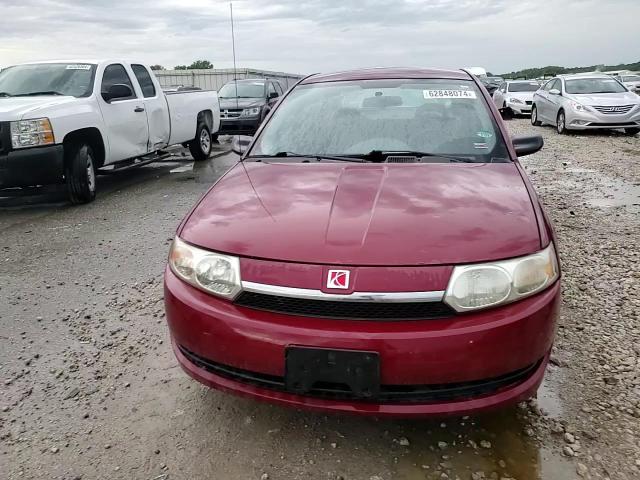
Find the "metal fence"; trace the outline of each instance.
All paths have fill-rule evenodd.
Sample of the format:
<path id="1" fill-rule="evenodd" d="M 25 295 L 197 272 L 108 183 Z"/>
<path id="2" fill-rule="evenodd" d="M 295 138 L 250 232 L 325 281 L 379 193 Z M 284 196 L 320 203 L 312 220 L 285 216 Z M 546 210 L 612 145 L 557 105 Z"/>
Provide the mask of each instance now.
<path id="1" fill-rule="evenodd" d="M 208 90 L 218 90 L 226 83 L 235 79 L 267 78 L 271 79 L 278 80 L 286 90 L 300 79 L 303 75 L 252 69 L 206 69 L 204 70 L 159 70 L 154 72 L 160 84 L 164 88 L 181 86 L 188 87 L 196 87 Z"/>

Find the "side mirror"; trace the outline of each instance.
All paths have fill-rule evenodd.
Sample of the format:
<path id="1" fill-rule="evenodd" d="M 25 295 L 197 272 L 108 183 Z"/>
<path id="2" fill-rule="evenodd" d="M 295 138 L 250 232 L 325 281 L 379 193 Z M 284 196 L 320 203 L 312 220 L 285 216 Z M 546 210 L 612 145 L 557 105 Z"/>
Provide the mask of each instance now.
<path id="1" fill-rule="evenodd" d="M 554 89 L 549 90 L 549 93 L 553 95 L 561 95 L 561 94 L 560 90 L 554 88 Z"/>
<path id="2" fill-rule="evenodd" d="M 234 135 L 232 142 L 232 151 L 238 155 L 242 156 L 247 150 L 253 138 L 249 136 L 239 135 Z"/>
<path id="3" fill-rule="evenodd" d="M 512 142 L 516 152 L 517 156 L 520 157 L 536 153 L 543 148 L 544 142 L 542 136 L 538 135 L 533 135 L 531 136 L 518 136 L 512 138 Z"/>
<path id="4" fill-rule="evenodd" d="M 109 103 L 114 100 L 128 98 L 135 96 L 132 90 L 128 85 L 124 84 L 115 84 L 110 86 L 107 92 L 103 92 L 102 95 L 104 100 Z"/>
<path id="5" fill-rule="evenodd" d="M 268 96 L 268 99 L 274 99 L 279 97 L 277 96 L 279 96 L 277 92 L 270 92 Z"/>

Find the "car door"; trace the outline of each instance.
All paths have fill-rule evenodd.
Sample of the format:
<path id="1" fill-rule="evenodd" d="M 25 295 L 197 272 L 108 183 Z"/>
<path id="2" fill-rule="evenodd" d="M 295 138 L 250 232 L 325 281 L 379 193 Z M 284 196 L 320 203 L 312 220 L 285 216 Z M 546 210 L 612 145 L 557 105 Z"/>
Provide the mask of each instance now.
<path id="1" fill-rule="evenodd" d="M 550 107 L 549 102 L 549 91 L 554 84 L 556 79 L 555 78 L 548 81 L 542 88 L 538 90 L 537 95 L 536 103 L 537 115 L 540 120 L 549 121 L 548 112 Z"/>
<path id="2" fill-rule="evenodd" d="M 141 64 L 132 64 L 131 68 L 141 89 L 147 120 L 149 132 L 149 147 L 150 151 L 155 151 L 163 148 L 167 146 L 170 134 L 170 120 L 168 106 L 163 92 L 156 86 L 151 73 L 148 68 Z"/>
<path id="3" fill-rule="evenodd" d="M 135 86 L 128 71 L 123 64 L 116 63 L 105 66 L 100 86 L 100 93 L 98 100 L 105 125 L 109 151 L 106 164 L 143 155 L 149 152 L 149 130 L 143 100 L 139 98 L 139 87 Z M 132 92 L 132 96 L 109 100 L 106 95 L 110 87 L 119 84 L 128 85 Z"/>
<path id="4" fill-rule="evenodd" d="M 267 101 L 270 109 L 274 106 L 278 99 L 280 95 L 276 89 L 273 82 L 271 82 L 271 81 L 267 83 Z"/>
<path id="5" fill-rule="evenodd" d="M 562 94 L 562 84 L 561 80 L 557 78 L 553 83 L 551 87 L 547 93 L 547 117 L 548 121 L 555 124 L 559 109 L 561 108 L 563 99 Z M 557 94 L 552 94 L 551 91 L 553 90 L 557 90 L 561 93 Z"/>

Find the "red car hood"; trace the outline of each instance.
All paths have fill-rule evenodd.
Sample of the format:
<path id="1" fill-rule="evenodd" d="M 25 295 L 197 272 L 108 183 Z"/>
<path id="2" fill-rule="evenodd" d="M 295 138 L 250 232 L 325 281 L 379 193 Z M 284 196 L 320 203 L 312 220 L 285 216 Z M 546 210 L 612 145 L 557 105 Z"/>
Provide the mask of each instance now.
<path id="1" fill-rule="evenodd" d="M 185 241 L 207 249 L 243 256 L 295 262 L 346 265 L 430 265 L 466 263 L 508 258 L 531 253 L 540 249 L 540 237 L 531 199 L 516 166 L 511 163 L 481 164 L 427 164 L 261 163 L 247 162 L 238 164 L 207 193 L 178 233 Z"/>

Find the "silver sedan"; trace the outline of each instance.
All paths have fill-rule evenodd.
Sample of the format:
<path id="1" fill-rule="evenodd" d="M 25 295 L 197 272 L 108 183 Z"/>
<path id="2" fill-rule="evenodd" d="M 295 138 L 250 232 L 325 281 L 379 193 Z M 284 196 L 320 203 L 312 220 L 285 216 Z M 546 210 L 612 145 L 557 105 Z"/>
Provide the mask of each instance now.
<path id="1" fill-rule="evenodd" d="M 564 133 L 568 130 L 604 129 L 624 129 L 627 134 L 634 135 L 640 132 L 640 96 L 630 91 L 615 79 L 607 75 L 561 75 L 550 80 L 534 94 L 531 118 L 532 125 L 550 124 L 556 126 L 558 133 Z"/>

